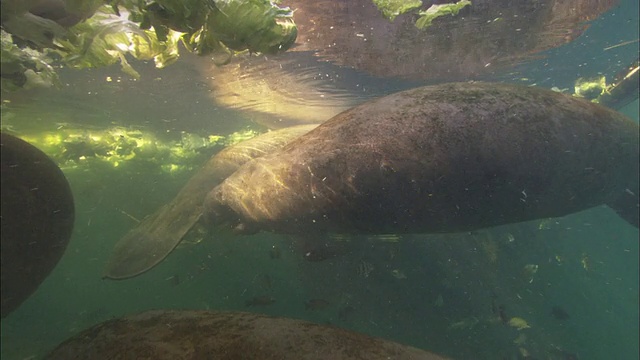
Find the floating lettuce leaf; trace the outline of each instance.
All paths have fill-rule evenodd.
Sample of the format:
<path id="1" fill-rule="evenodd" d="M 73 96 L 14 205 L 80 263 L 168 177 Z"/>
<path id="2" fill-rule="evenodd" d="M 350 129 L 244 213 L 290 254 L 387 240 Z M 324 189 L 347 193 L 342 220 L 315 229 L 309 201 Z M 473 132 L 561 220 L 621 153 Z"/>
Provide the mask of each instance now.
<path id="1" fill-rule="evenodd" d="M 61 57 L 63 62 L 67 65 L 78 69 L 111 65 L 120 61 L 124 72 L 136 78 L 140 76 L 129 65 L 124 57 L 124 53 L 131 52 L 136 55 L 136 49 L 132 42 L 133 34 L 140 38 L 144 38 L 146 44 L 140 47 L 144 53 L 152 48 L 151 40 L 144 31 L 138 28 L 137 24 L 128 21 L 119 17 L 100 12 L 87 21 L 78 24 L 70 29 L 71 36 L 63 39 L 56 39 L 57 52 Z M 141 58 L 146 58 L 145 53 Z"/>
<path id="2" fill-rule="evenodd" d="M 575 91 L 574 95 L 578 97 L 586 98 L 590 100 L 593 100 L 606 93 L 608 85 L 607 84 L 605 75 L 600 75 L 595 77 L 589 78 L 580 78 L 575 81 L 574 91 Z"/>
<path id="3" fill-rule="evenodd" d="M 96 4 L 101 4 L 103 0 L 60 0 L 68 11 L 69 19 L 65 19 L 63 27 L 55 21 L 31 14 L 33 3 L 23 4 L 17 0 L 2 0 L 3 25 L 8 24 L 40 54 L 33 59 L 26 55 L 17 54 L 26 50 L 16 47 L 11 36 L 3 37 L 3 67 L 2 78 L 3 90 L 19 88 L 35 76 L 47 69 L 53 75 L 52 58 L 39 55 L 54 54 L 62 64 L 76 68 L 87 68 L 111 65 L 119 62 L 124 72 L 136 78 L 140 76 L 127 60 L 127 55 L 143 60 L 153 59 L 159 69 L 176 61 L 179 55 L 179 41 L 189 50 L 198 54 L 211 56 L 217 65 L 229 63 L 235 51 L 247 51 L 271 54 L 285 51 L 295 42 L 297 31 L 290 8 L 281 8 L 267 0 L 108 0 L 107 4 L 96 10 Z M 89 13 L 93 16 L 83 22 Z M 51 34 L 43 37 L 42 33 Z"/>
<path id="4" fill-rule="evenodd" d="M 398 16 L 405 13 L 418 8 L 422 6 L 422 0 L 372 0 L 377 7 L 383 14 L 386 18 L 392 21 Z"/>
<path id="5" fill-rule="evenodd" d="M 40 86 L 49 86 L 53 84 L 58 80 L 55 71 L 50 64 L 51 60 L 46 51 L 40 51 L 27 47 L 19 47 L 13 43 L 12 35 L 1 29 L 1 71 L 2 75 L 1 80 L 1 86 L 3 91 L 10 91 L 22 88 L 28 88 Z"/>
<path id="6" fill-rule="evenodd" d="M 248 50 L 252 52 L 273 53 L 285 51 L 295 42 L 297 29 L 292 17 L 292 11 L 288 8 L 281 8 L 271 1 L 265 0 L 159 0 L 140 2 L 133 0 L 116 0 L 112 3 L 126 8 L 130 11 L 129 20 L 140 23 L 142 29 L 154 29 L 159 41 L 168 41 L 172 31 L 183 33 L 182 39 L 187 49 L 201 55 L 212 55 L 217 58 L 216 63 L 227 63 L 234 52 Z"/>
<path id="7" fill-rule="evenodd" d="M 172 30 L 184 33 L 193 33 L 203 26 L 210 8 L 210 4 L 208 5 L 207 0 L 155 0 L 146 5 L 146 13 L 152 26 L 157 29 L 160 25 Z"/>
<path id="8" fill-rule="evenodd" d="M 220 42 L 211 32 L 206 26 L 204 28 L 189 36 L 186 33 L 183 38 L 183 43 L 190 51 L 199 55 L 206 55 L 210 56 L 216 65 L 223 65 L 229 63 L 233 55 L 233 51 Z"/>
<path id="9" fill-rule="evenodd" d="M 275 53 L 286 51 L 295 41 L 297 34 L 297 28 L 292 18 L 293 12 L 288 8 L 281 8 L 266 0 L 215 0 L 215 6 L 212 10 L 207 21 L 207 28 L 213 36 L 229 48 L 236 51 L 248 50 L 252 52 Z"/>
<path id="10" fill-rule="evenodd" d="M 60 39 L 55 42 L 58 47 L 57 52 L 66 64 L 75 68 L 86 68 L 110 65 L 119 61 L 124 72 L 137 79 L 139 75 L 127 61 L 125 55 L 129 54 L 138 60 L 154 60 L 157 68 L 162 68 L 176 61 L 178 57 L 178 43 L 181 38 L 182 34 L 169 29 L 165 41 L 159 40 L 155 31 L 143 30 L 135 23 L 122 17 L 108 13 L 109 9 L 105 8 L 93 17 L 69 29 L 73 35 L 66 39 Z"/>
<path id="11" fill-rule="evenodd" d="M 436 18 L 446 15 L 456 16 L 461 9 L 469 5 L 471 5 L 471 1 L 467 0 L 462 0 L 454 4 L 449 4 L 433 5 L 425 11 L 421 11 L 418 13 L 421 17 L 416 21 L 416 25 L 419 29 L 423 29 L 427 28 L 432 25 L 432 21 Z"/>

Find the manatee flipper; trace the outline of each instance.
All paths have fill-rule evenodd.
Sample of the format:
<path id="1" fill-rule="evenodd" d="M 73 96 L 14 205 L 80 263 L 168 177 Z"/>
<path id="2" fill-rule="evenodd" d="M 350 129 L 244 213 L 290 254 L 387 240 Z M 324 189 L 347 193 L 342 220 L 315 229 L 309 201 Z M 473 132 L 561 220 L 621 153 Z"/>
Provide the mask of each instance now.
<path id="1" fill-rule="evenodd" d="M 636 228 L 640 228 L 640 214 L 639 199 L 637 191 L 638 187 L 635 187 L 635 192 L 629 189 L 625 189 L 624 193 L 614 201 L 606 204 L 612 209 L 623 219 Z"/>
<path id="2" fill-rule="evenodd" d="M 129 278 L 137 276 L 149 270 L 158 264 L 169 255 L 198 221 L 203 211 L 203 200 L 208 192 L 243 164 L 255 158 L 260 157 L 282 147 L 294 139 L 316 127 L 316 124 L 296 126 L 269 132 L 227 148 L 212 157 L 195 176 L 194 175 L 171 202 L 163 206 L 120 239 L 114 247 L 114 252 L 108 261 L 103 277 L 116 280 Z"/>
<path id="3" fill-rule="evenodd" d="M 615 76 L 612 84 L 603 95 L 598 98 L 599 103 L 614 109 L 619 109 L 638 99 L 638 84 L 640 73 L 639 61 L 637 59 L 635 62 L 624 69 Z M 634 186 L 621 192 L 620 196 L 612 202 L 607 203 L 621 218 L 637 228 L 640 226 L 640 209 L 639 204 L 638 183 Z M 638 174 L 639 170 L 637 166 L 633 169 L 628 169 L 635 174 Z"/>
<path id="4" fill-rule="evenodd" d="M 112 279 L 124 279 L 140 275 L 157 265 L 170 254 L 199 219 L 202 213 L 201 197 L 196 198 L 181 196 L 187 193 L 183 190 L 171 203 L 164 205 L 152 215 L 146 218 L 136 227 L 127 233 L 115 246 L 104 273 L 104 277 Z"/>

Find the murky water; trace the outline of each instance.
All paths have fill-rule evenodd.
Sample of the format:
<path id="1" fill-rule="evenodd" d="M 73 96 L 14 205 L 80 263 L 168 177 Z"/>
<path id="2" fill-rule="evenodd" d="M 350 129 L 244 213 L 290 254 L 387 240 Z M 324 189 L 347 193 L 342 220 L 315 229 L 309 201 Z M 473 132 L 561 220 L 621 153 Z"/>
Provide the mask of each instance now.
<path id="1" fill-rule="evenodd" d="M 340 252 L 319 263 L 303 259 L 308 245 L 325 239 L 293 237 L 267 233 L 241 237 L 221 231 L 194 235 L 154 270 L 127 281 L 102 280 L 102 271 L 115 243 L 141 219 L 172 198 L 207 158 L 222 148 L 223 144 L 200 147 L 184 156 L 152 154 L 150 160 L 131 164 L 124 160 L 73 159 L 52 153 L 70 182 L 76 200 L 76 221 L 73 236 L 63 258 L 39 289 L 20 308 L 2 320 L 2 359 L 35 359 L 82 329 L 111 318 L 148 309 L 171 308 L 251 311 L 328 323 L 423 348 L 459 359 L 525 359 L 525 352 L 538 359 L 570 359 L 574 353 L 581 359 L 637 359 L 639 330 L 638 293 L 638 231 L 603 206 L 563 218 L 510 225 L 471 233 L 444 235 L 408 235 L 395 238 L 355 237 L 338 241 Z M 2 113 L 2 127 L 23 136 L 43 138 L 42 134 L 75 131 L 105 134 L 109 131 L 137 131 L 173 147 L 215 135 L 225 136 L 249 130 L 263 132 L 271 122 L 261 120 L 252 109 L 231 109 L 212 101 L 215 80 L 201 60 L 187 55 L 175 65 L 159 71 L 149 64 L 135 64 L 143 77 L 136 82 L 126 77 L 116 67 L 86 71 L 62 70 L 62 88 L 27 91 L 5 96 Z M 604 74 L 609 78 L 638 58 L 638 42 L 608 50 L 603 49 L 621 42 L 638 38 L 638 2 L 626 0 L 595 22 L 577 41 L 545 53 L 545 57 L 484 78 L 568 89 L 578 77 Z M 354 104 L 376 96 L 414 86 L 414 82 L 387 82 L 344 69 L 346 103 Z M 246 307 L 246 301 L 258 296 L 270 296 L 277 301 L 262 307 Z M 510 318 L 521 318 L 531 327 L 522 329 L 502 323 L 500 310 Z M 620 110 L 638 122 L 638 99 Z M 311 299 L 325 300 L 316 310 L 304 305 Z M 172 168 L 152 158 L 156 155 L 176 166 Z M 340 71 L 328 64 L 327 71 Z"/>

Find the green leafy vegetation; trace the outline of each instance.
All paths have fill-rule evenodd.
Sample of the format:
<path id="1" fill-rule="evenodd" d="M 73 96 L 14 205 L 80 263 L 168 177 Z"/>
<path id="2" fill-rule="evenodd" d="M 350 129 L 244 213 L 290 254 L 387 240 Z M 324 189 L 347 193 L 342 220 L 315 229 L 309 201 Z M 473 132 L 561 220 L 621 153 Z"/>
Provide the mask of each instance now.
<path id="1" fill-rule="evenodd" d="M 425 10 L 418 10 L 422 5 L 422 1 L 418 0 L 372 0 L 386 18 L 392 21 L 399 15 L 407 13 L 413 13 L 419 16 L 415 24 L 418 29 L 426 29 L 432 25 L 433 20 L 439 17 L 447 15 L 456 16 L 462 8 L 471 5 L 471 1 L 467 0 L 462 0 L 455 3 L 443 4 L 434 4 Z"/>
<path id="2" fill-rule="evenodd" d="M 437 18 L 442 16 L 449 15 L 454 16 L 458 14 L 460 10 L 467 6 L 471 6 L 471 1 L 467 0 L 461 0 L 456 3 L 452 4 L 447 4 L 433 5 L 425 11 L 421 11 L 418 13 L 421 17 L 416 21 L 416 25 L 419 29 L 423 29 L 427 28 L 432 25 L 433 20 Z"/>
<path id="3" fill-rule="evenodd" d="M 113 127 L 101 129 L 76 128 L 68 126 L 62 126 L 55 131 L 42 132 L 27 134 L 15 134 L 19 137 L 38 147 L 49 156 L 65 171 L 90 169 L 98 167 L 103 168 L 119 168 L 126 166 L 130 168 L 141 167 L 152 171 L 173 174 L 179 173 L 197 168 L 213 153 L 218 151 L 223 147 L 232 145 L 259 135 L 256 131 L 249 129 L 233 133 L 227 136 L 215 135 L 201 136 L 197 134 L 183 132 L 180 139 L 170 141 L 160 139 L 152 133 L 144 130 Z"/>
<path id="4" fill-rule="evenodd" d="M 55 71 L 50 64 L 52 60 L 44 53 L 27 47 L 21 48 L 14 44 L 12 35 L 1 29 L 1 47 L 2 91 L 11 91 L 22 88 L 28 88 L 40 86 L 51 86 L 57 79 Z"/>
<path id="5" fill-rule="evenodd" d="M 55 3 L 63 6 L 55 11 L 48 8 L 39 8 L 39 2 L 8 0 L 2 2 L 2 90 L 7 91 L 37 84 L 51 84 L 55 79 L 55 64 L 77 68 L 92 68 L 120 63 L 124 72 L 135 78 L 140 76 L 127 60 L 127 56 L 141 60 L 153 60 L 159 69 L 176 61 L 179 56 L 179 43 L 183 44 L 186 49 L 200 55 L 209 55 L 219 65 L 228 63 L 236 52 L 256 52 L 270 54 L 285 52 L 295 41 L 298 32 L 290 9 L 279 7 L 269 0 L 113 0 L 105 2 L 98 0 L 65 0 Z"/>
<path id="6" fill-rule="evenodd" d="M 398 16 L 405 13 L 416 9 L 422 6 L 422 0 L 373 0 L 374 3 L 383 14 L 386 18 L 392 21 Z"/>

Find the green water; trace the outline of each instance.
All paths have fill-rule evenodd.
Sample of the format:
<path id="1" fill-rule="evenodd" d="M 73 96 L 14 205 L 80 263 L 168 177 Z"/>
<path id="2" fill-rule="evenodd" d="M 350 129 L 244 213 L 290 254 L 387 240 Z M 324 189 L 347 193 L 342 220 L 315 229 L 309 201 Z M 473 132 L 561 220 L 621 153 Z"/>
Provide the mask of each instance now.
<path id="1" fill-rule="evenodd" d="M 521 357 L 521 347 L 540 359 L 565 359 L 576 353 L 580 359 L 638 359 L 639 316 L 638 305 L 638 232 L 604 206 L 562 218 L 507 226 L 472 233 L 431 236 L 403 236 L 396 243 L 373 238 L 353 238 L 343 244 L 343 254 L 320 263 L 304 261 L 302 248 L 318 239 L 266 234 L 240 237 L 221 232 L 208 233 L 198 244 L 184 244 L 150 273 L 125 281 L 101 280 L 102 271 L 116 241 L 146 215 L 171 199 L 204 161 L 219 148 L 211 149 L 190 160 L 195 166 L 171 174 L 153 167 L 99 165 L 64 169 L 76 200 L 76 222 L 72 238 L 62 260 L 33 296 L 2 321 L 2 360 L 37 358 L 82 329 L 117 316 L 157 308 L 253 311 L 329 323 L 438 352 L 459 359 L 515 359 Z M 250 128 L 262 131 L 246 114 L 221 108 L 211 101 L 206 83 L 187 61 L 159 72 L 148 65 L 140 64 L 142 79 L 134 82 L 122 76 L 116 67 L 91 71 L 62 71 L 63 88 L 32 91 L 9 96 L 2 113 L 3 126 L 22 135 L 66 128 L 101 129 L 118 126 L 145 131 L 166 142 L 178 141 L 184 132 L 205 136 L 228 134 Z M 603 47 L 622 38 L 610 28 L 626 14 L 633 14 L 637 28 L 637 3 L 623 2 L 623 7 L 605 16 L 581 41 L 552 52 L 550 59 L 503 76 L 512 80 L 526 75 L 541 86 L 567 87 L 588 68 L 600 66 L 609 76 L 632 61 L 637 44 L 604 54 Z M 492 307 L 503 305 L 507 316 L 524 319 L 531 327 L 520 330 L 502 323 Z M 245 307 L 245 301 L 260 295 L 271 295 L 277 302 L 265 307 Z M 305 309 L 305 301 L 319 298 L 329 301 L 328 307 L 314 311 Z M 638 100 L 621 110 L 638 122 Z M 359 275 L 358 266 L 364 261 L 374 266 L 370 276 Z M 559 306 L 569 314 L 569 319 L 555 319 L 550 311 Z M 280 250 L 280 258 L 269 256 L 274 246 Z M 526 272 L 527 265 L 537 265 L 537 273 Z M 588 66 L 575 67 L 581 60 Z M 393 276 L 400 271 L 406 278 Z M 577 69 L 567 75 L 566 68 Z M 121 81 L 106 81 L 107 76 Z"/>

